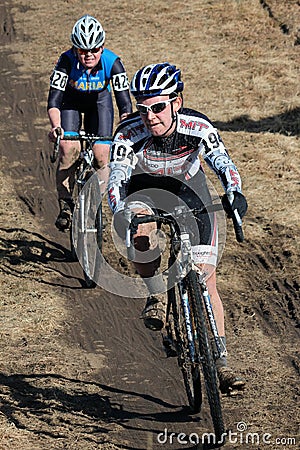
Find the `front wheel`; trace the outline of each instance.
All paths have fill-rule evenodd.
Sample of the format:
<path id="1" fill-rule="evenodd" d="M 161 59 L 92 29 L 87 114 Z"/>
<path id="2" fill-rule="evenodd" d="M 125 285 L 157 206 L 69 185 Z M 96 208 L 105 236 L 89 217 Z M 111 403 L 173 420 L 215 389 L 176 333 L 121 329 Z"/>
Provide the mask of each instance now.
<path id="1" fill-rule="evenodd" d="M 101 196 L 99 181 L 97 174 L 94 174 L 80 191 L 76 203 L 73 215 L 72 228 L 72 241 L 78 260 L 83 268 L 85 284 L 86 288 L 93 288 L 97 286 L 97 281 L 99 276 L 102 245 L 103 222 Z"/>
<path id="2" fill-rule="evenodd" d="M 168 313 L 168 322 L 167 329 L 170 339 L 175 347 L 177 355 L 178 363 L 182 373 L 186 393 L 189 405 L 192 413 L 195 414 L 200 411 L 202 403 L 202 395 L 199 362 L 195 359 L 194 343 L 188 341 L 188 325 L 184 317 L 183 306 L 179 286 L 173 287 L 168 291 L 168 296 L 170 309 Z"/>
<path id="3" fill-rule="evenodd" d="M 210 341 L 205 312 L 204 299 L 199 285 L 197 273 L 193 270 L 191 270 L 186 277 L 186 286 L 191 306 L 193 310 L 196 325 L 197 337 L 199 345 L 199 351 L 209 405 L 216 438 L 219 443 L 224 444 L 225 429 L 222 412 L 219 390 L 219 386 L 216 368 Z"/>

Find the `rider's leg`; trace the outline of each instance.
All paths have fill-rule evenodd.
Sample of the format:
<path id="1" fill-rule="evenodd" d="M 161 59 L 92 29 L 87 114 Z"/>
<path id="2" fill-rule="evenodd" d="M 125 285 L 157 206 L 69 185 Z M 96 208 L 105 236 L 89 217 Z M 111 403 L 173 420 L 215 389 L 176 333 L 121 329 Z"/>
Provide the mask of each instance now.
<path id="1" fill-rule="evenodd" d="M 111 92 L 105 90 L 98 94 L 97 100 L 93 107 L 89 111 L 85 113 L 84 120 L 84 127 L 86 132 L 92 133 L 101 136 L 111 136 L 113 131 L 114 115 L 114 110 Z M 101 185 L 101 193 L 104 194 L 106 190 L 109 176 L 109 169 L 108 165 L 110 157 L 110 141 L 96 141 L 93 147 L 94 156 L 95 156 L 96 167 L 100 181 L 105 181 Z"/>
<path id="2" fill-rule="evenodd" d="M 226 348 L 226 343 L 224 319 L 224 312 L 223 305 L 216 286 L 216 274 L 215 267 L 210 264 L 205 264 L 198 267 L 206 274 L 206 283 L 211 302 L 214 315 L 219 335 L 225 350 Z M 219 379 L 221 392 L 227 393 L 233 390 L 243 389 L 245 385 L 245 381 L 241 378 L 237 376 L 231 368 L 227 366 L 226 354 L 216 359 L 216 363 Z"/>
<path id="3" fill-rule="evenodd" d="M 136 270 L 145 283 L 148 289 L 149 295 L 147 298 L 146 304 L 142 312 L 142 318 L 146 327 L 154 331 L 160 331 L 164 325 L 166 312 L 166 285 L 159 269 L 161 260 L 160 253 L 156 236 L 156 224 L 154 223 L 143 224 L 139 225 L 138 230 L 134 238 L 134 243 L 136 251 L 138 251 L 138 260 L 133 263 Z M 149 214 L 149 210 L 133 210 L 137 213 L 144 214 Z"/>
<path id="4" fill-rule="evenodd" d="M 216 272 L 215 267 L 209 264 L 205 264 L 202 270 L 207 274 L 206 284 L 210 297 L 213 311 L 218 331 L 220 336 L 225 336 L 224 313 L 223 305 L 217 289 L 216 282 Z"/>
<path id="5" fill-rule="evenodd" d="M 73 203 L 72 198 L 72 191 L 74 186 L 75 168 L 75 164 L 78 158 L 80 150 L 80 143 L 77 141 L 61 141 L 60 146 L 60 151 L 59 162 L 56 173 L 56 184 L 60 211 L 55 224 L 61 230 L 69 229 L 71 220 Z"/>
<path id="6" fill-rule="evenodd" d="M 101 144 L 99 143 L 95 143 L 93 147 L 94 157 L 95 155 L 96 167 L 97 171 L 100 181 L 104 181 L 101 184 L 101 191 L 102 195 L 106 190 L 109 176 L 109 169 L 108 162 L 109 164 L 110 145 L 106 143 Z"/>

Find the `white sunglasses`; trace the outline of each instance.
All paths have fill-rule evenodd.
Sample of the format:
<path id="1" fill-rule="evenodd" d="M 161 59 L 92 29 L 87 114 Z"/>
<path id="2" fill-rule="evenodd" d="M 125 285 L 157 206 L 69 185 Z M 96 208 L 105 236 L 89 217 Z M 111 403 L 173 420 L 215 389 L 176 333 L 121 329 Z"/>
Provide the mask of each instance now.
<path id="1" fill-rule="evenodd" d="M 149 106 L 147 105 L 137 103 L 136 106 L 136 107 L 140 114 L 145 115 L 147 115 L 148 111 L 150 111 L 155 114 L 158 114 L 165 110 L 166 106 L 176 99 L 176 97 L 168 100 L 155 103 Z"/>

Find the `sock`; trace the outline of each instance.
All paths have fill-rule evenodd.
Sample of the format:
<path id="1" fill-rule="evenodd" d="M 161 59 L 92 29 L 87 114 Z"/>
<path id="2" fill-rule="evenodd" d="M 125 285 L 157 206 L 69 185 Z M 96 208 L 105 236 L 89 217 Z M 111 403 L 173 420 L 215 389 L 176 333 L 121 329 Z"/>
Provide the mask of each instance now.
<path id="1" fill-rule="evenodd" d="M 219 369 L 222 367 L 227 367 L 227 360 L 226 356 L 222 356 L 222 357 L 216 359 L 216 368 Z M 225 348 L 226 350 L 226 337 L 224 336 L 220 336 L 221 346 Z"/>

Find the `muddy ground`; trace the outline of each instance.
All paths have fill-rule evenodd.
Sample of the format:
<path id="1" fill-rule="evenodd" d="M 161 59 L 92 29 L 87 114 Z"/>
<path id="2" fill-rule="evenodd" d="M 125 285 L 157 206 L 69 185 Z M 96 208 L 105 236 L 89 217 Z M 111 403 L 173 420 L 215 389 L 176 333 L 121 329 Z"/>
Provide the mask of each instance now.
<path id="1" fill-rule="evenodd" d="M 237 244 L 231 225 L 228 221 L 226 246 L 218 270 L 218 286 L 224 302 L 230 365 L 248 380 L 244 395 L 222 398 L 226 425 L 233 435 L 224 448 L 248 450 L 299 448 L 300 307 L 299 302 L 299 150 L 300 116 L 299 81 L 300 1 L 260 0 L 236 0 L 172 2 L 111 1 L 109 7 L 94 1 L 83 3 L 76 0 L 54 1 L 49 5 L 39 0 L 3 0 L 0 5 L 1 34 L 0 71 L 1 106 L 0 111 L 1 184 L 0 223 L 1 232 L 0 425 L 0 450 L 97 449 L 165 449 L 194 448 L 195 437 L 211 430 L 207 404 L 198 416 L 189 416 L 181 378 L 175 360 L 165 358 L 159 335 L 147 331 L 139 318 L 144 300 L 116 296 L 99 287 L 93 290 L 84 290 L 81 266 L 70 262 L 68 237 L 58 232 L 54 225 L 57 209 L 54 184 L 55 166 L 49 162 L 48 127 L 46 104 L 49 76 L 59 54 L 69 46 L 68 39 L 73 24 L 84 12 L 96 15 L 107 32 L 107 47 L 121 55 L 130 76 L 145 63 L 167 60 L 182 68 L 185 85 L 185 104 L 200 109 L 215 122 L 242 176 L 249 209 L 244 221 L 245 241 Z M 108 263 L 130 273 L 126 262 L 108 244 L 104 250 Z M 215 188 L 221 192 L 218 180 L 212 178 Z M 186 433 L 185 444 L 177 436 Z"/>

